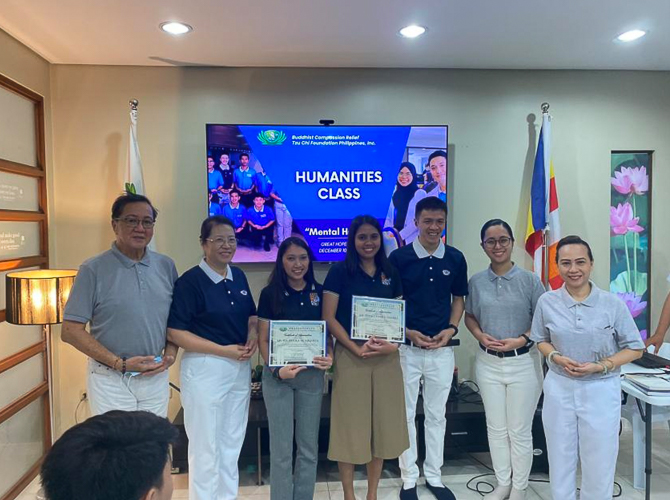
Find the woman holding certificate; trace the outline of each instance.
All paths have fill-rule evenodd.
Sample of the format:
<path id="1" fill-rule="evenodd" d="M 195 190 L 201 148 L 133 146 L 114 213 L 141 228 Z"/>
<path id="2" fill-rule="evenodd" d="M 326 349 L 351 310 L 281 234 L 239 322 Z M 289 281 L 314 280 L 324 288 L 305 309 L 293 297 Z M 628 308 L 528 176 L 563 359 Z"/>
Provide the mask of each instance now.
<path id="1" fill-rule="evenodd" d="M 237 247 L 233 222 L 222 216 L 211 216 L 201 224 L 200 242 L 205 256 L 199 264 L 186 272 L 176 281 L 168 323 L 168 339 L 185 350 L 181 362 L 181 392 L 185 427 L 189 440 L 189 492 L 191 500 L 232 500 L 238 497 L 238 459 L 246 432 L 250 396 L 251 368 L 249 360 L 256 350 L 256 310 L 246 277 L 240 269 L 230 265 Z"/>
<path id="2" fill-rule="evenodd" d="M 303 239 L 289 236 L 279 247 L 276 263 L 266 287 L 262 290 L 259 301 L 259 348 L 266 365 L 263 374 L 263 394 L 268 415 L 270 439 L 270 471 L 271 485 L 270 494 L 272 500 L 311 500 L 314 495 L 318 457 L 318 438 L 325 371 L 333 364 L 327 345 L 325 327 L 321 320 L 322 304 L 322 286 L 315 281 L 312 252 Z M 294 470 L 293 461 L 294 422 L 297 449 Z"/>
<path id="3" fill-rule="evenodd" d="M 397 271 L 390 265 L 382 248 L 382 230 L 376 218 L 366 215 L 355 217 L 349 229 L 345 261 L 332 265 L 324 284 L 323 317 L 327 322 L 329 331 L 337 340 L 334 351 L 334 373 L 331 412 L 330 445 L 327 458 L 338 462 L 345 500 L 354 500 L 353 474 L 355 464 L 366 464 L 368 477 L 368 500 L 375 500 L 384 459 L 396 459 L 409 445 L 405 410 L 403 381 L 397 344 L 376 336 L 385 331 L 389 332 L 389 339 L 398 328 L 404 330 L 404 309 L 400 321 L 396 313 L 397 305 L 404 307 L 404 302 L 391 299 L 400 299 L 402 295 L 401 281 Z M 379 309 L 378 321 L 374 324 L 368 320 L 374 307 Z M 367 330 L 374 333 L 366 340 L 355 340 L 350 337 L 362 338 Z M 357 300 L 357 313 L 352 315 L 352 304 Z"/>
<path id="4" fill-rule="evenodd" d="M 485 223 L 481 230 L 481 245 L 490 261 L 490 267 L 471 277 L 465 308 L 466 313 L 465 324 L 480 344 L 476 358 L 476 375 L 486 413 L 489 446 L 493 466 L 498 484 L 494 491 L 484 496 L 484 500 L 524 500 L 533 458 L 532 422 L 542 388 L 542 376 L 539 353 L 529 338 L 533 313 L 538 300 L 545 290 L 538 276 L 517 266 L 511 261 L 514 239 L 511 227 L 504 220 L 494 219 Z"/>

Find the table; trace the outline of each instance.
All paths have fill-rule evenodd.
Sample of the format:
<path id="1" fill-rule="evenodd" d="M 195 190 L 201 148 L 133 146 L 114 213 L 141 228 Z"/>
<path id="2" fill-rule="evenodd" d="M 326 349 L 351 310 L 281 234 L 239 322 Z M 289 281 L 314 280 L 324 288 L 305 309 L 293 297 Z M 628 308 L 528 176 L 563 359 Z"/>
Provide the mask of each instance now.
<path id="1" fill-rule="evenodd" d="M 624 378 L 621 383 L 622 390 L 627 394 L 635 398 L 641 418 L 645 425 L 645 499 L 649 500 L 651 492 L 651 478 L 652 470 L 651 466 L 652 452 L 652 422 L 653 406 L 670 406 L 670 394 L 647 395 L 633 384 Z M 654 373 L 661 374 L 665 371 L 656 369 L 647 369 L 631 363 L 621 367 L 622 374 L 631 373 Z M 644 409 L 641 407 L 644 402 Z"/>

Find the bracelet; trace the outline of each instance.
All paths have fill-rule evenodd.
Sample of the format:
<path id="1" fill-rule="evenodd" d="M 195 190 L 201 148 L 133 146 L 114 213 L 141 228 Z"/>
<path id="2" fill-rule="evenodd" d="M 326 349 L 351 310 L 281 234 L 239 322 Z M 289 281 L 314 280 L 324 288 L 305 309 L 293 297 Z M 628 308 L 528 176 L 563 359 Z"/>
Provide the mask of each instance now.
<path id="1" fill-rule="evenodd" d="M 610 371 L 604 362 L 600 361 L 597 361 L 594 363 L 598 365 L 603 368 L 602 375 L 607 375 L 609 372 Z"/>
<path id="2" fill-rule="evenodd" d="M 120 357 L 117 357 L 114 362 L 112 366 L 112 369 L 116 371 L 117 369 L 116 367 L 118 362 L 122 360 L 121 359 Z"/>
<path id="3" fill-rule="evenodd" d="M 448 324 L 447 328 L 451 328 L 455 331 L 454 332 L 452 336 L 452 337 L 457 335 L 459 331 L 458 327 L 456 325 L 449 323 L 451 324 Z"/>
<path id="4" fill-rule="evenodd" d="M 275 367 L 270 369 L 273 377 L 274 378 L 277 380 L 282 380 L 280 373 L 279 373 L 282 367 Z"/>
<path id="5" fill-rule="evenodd" d="M 562 354 L 557 350 L 553 350 L 555 351 L 550 352 L 547 357 L 547 361 L 551 364 L 554 364 L 553 358 L 558 355 L 558 356 L 562 356 Z"/>
<path id="6" fill-rule="evenodd" d="M 127 366 L 126 365 L 127 359 L 125 356 L 121 358 L 122 360 L 122 368 L 121 372 L 124 376 L 125 375 Z"/>

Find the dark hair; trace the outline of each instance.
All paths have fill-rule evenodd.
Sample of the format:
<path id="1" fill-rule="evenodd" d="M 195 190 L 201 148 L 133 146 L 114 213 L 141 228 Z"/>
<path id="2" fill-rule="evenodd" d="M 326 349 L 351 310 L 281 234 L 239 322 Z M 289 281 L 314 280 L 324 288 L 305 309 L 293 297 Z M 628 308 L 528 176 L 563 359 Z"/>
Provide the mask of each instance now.
<path id="1" fill-rule="evenodd" d="M 220 203 L 220 198 L 217 192 L 213 192 L 211 193 L 210 194 L 211 198 L 210 199 L 211 202 L 216 204 Z"/>
<path id="2" fill-rule="evenodd" d="M 558 265 L 559 259 L 559 252 L 562 247 L 568 245 L 582 245 L 586 247 L 588 256 L 590 261 L 593 262 L 594 260 L 592 251 L 590 245 L 584 240 L 580 237 L 575 235 L 568 235 L 563 238 L 557 243 L 555 260 Z"/>
<path id="3" fill-rule="evenodd" d="M 254 200 L 259 197 L 264 199 L 265 201 L 265 196 L 261 193 L 256 193 L 253 197 Z"/>
<path id="4" fill-rule="evenodd" d="M 200 236 L 200 241 L 202 245 L 209 238 L 214 227 L 220 225 L 225 225 L 229 226 L 234 230 L 234 225 L 232 221 L 228 218 L 224 216 L 220 215 L 214 215 L 207 218 L 203 221 L 201 225 Z"/>
<path id="5" fill-rule="evenodd" d="M 111 411 L 101 415 L 92 417 L 68 430 L 56 441 L 44 460 L 41 469 L 41 483 L 48 500 L 139 500 L 152 488 L 163 488 L 163 472 L 169 457 L 169 446 L 178 438 L 178 431 L 168 420 L 144 411 Z"/>
<path id="6" fill-rule="evenodd" d="M 241 193 L 236 189 L 233 189 L 229 191 L 229 196 L 232 196 L 232 194 L 236 194 L 240 197 L 241 197 Z"/>
<path id="7" fill-rule="evenodd" d="M 250 155 L 248 153 L 244 152 L 242 152 L 241 154 L 240 152 L 239 158 L 244 157 L 242 156 L 246 156 L 249 160 L 250 159 Z"/>
<path id="8" fill-rule="evenodd" d="M 283 241 L 278 250 L 275 265 L 269 277 L 267 286 L 270 290 L 271 296 L 271 307 L 273 316 L 278 317 L 282 312 L 282 306 L 287 288 L 289 287 L 287 275 L 283 265 L 283 257 L 291 245 L 299 247 L 307 252 L 309 263 L 307 271 L 304 278 L 308 287 L 316 283 L 313 267 L 314 256 L 312 251 L 305 241 L 299 237 L 291 236 Z"/>
<path id="9" fill-rule="evenodd" d="M 355 246 L 355 240 L 356 234 L 362 225 L 367 224 L 372 225 L 379 234 L 380 240 L 380 247 L 374 258 L 376 266 L 382 270 L 387 276 L 391 276 L 391 266 L 384 250 L 383 237 L 382 229 L 377 219 L 370 215 L 358 215 L 351 222 L 348 234 L 345 260 L 344 260 L 347 271 L 352 277 L 360 266 L 360 258 Z"/>
<path id="10" fill-rule="evenodd" d="M 439 197 L 433 196 L 429 196 L 422 199 L 416 204 L 415 211 L 415 218 L 418 219 L 422 211 L 427 210 L 437 210 L 444 211 L 446 217 L 448 214 L 448 209 L 446 203 L 442 201 Z"/>
<path id="11" fill-rule="evenodd" d="M 112 206 L 111 213 L 112 220 L 120 218 L 126 205 L 133 203 L 146 203 L 151 207 L 153 214 L 153 219 L 156 220 L 159 211 L 153 206 L 149 199 L 145 196 L 129 192 L 125 192 L 125 193 L 116 198 Z"/>
<path id="12" fill-rule="evenodd" d="M 431 160 L 438 157 L 443 157 L 446 159 L 447 159 L 447 155 L 445 151 L 437 150 L 439 151 L 435 151 L 429 155 L 428 161 L 429 165 Z"/>
<path id="13" fill-rule="evenodd" d="M 514 240 L 513 232 L 511 228 L 508 223 L 501 219 L 491 219 L 484 224 L 481 229 L 480 234 L 480 239 L 483 243 L 486 231 L 491 227 L 498 226 L 502 226 L 507 232 L 510 238 Z"/>

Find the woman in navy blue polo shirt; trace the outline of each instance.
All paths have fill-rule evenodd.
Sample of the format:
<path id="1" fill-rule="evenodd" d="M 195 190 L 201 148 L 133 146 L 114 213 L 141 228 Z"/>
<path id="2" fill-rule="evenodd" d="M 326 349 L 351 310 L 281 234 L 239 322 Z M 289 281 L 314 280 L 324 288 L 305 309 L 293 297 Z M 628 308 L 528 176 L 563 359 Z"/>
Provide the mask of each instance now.
<path id="1" fill-rule="evenodd" d="M 338 462 L 345 500 L 354 500 L 353 474 L 355 464 L 366 464 L 368 477 L 368 498 L 375 498 L 384 459 L 397 459 L 409 446 L 402 373 L 397 345 L 378 339 L 371 339 L 367 342 L 351 340 L 350 336 L 352 305 L 352 295 L 394 299 L 402 296 L 401 282 L 397 270 L 390 265 L 382 248 L 382 232 L 378 220 L 371 216 L 364 215 L 354 218 L 349 229 L 345 260 L 332 266 L 324 283 L 323 312 L 329 331 L 337 341 L 334 351 L 334 372 L 331 414 L 330 444 L 327 458 Z"/>
<path id="2" fill-rule="evenodd" d="M 200 264 L 185 272 L 175 284 L 171 309 L 168 321 L 168 339 L 185 350 L 181 363 L 181 397 L 184 410 L 184 422 L 189 441 L 189 491 L 191 500 L 225 500 L 238 498 L 238 473 L 237 462 L 246 432 L 250 394 L 251 368 L 249 359 L 255 353 L 257 342 L 257 320 L 256 309 L 246 277 L 240 269 L 230 265 L 237 245 L 233 223 L 223 216 L 211 216 L 202 223 L 200 240 L 204 255 Z"/>
<path id="3" fill-rule="evenodd" d="M 266 366 L 263 372 L 263 394 L 268 414 L 270 438 L 270 456 L 271 500 L 311 500 L 314 494 L 318 457 L 318 436 L 324 380 L 324 373 L 332 364 L 332 356 L 313 358 L 314 368 L 295 365 L 270 368 Z M 259 301 L 259 345 L 261 354 L 267 365 L 269 358 L 269 332 L 270 320 L 320 321 L 322 309 L 322 287 L 314 278 L 312 253 L 303 239 L 291 237 L 282 242 L 279 248 L 275 266 L 266 287 L 262 290 Z M 293 464 L 294 420 L 297 449 L 294 470 Z"/>

